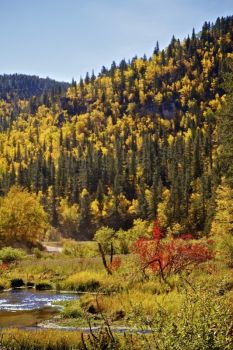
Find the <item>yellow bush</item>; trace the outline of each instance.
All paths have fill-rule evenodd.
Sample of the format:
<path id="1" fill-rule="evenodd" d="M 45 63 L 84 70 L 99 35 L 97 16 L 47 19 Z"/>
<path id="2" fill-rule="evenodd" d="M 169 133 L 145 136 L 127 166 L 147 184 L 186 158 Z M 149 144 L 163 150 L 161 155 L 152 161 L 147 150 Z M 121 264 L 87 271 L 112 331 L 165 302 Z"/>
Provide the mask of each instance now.
<path id="1" fill-rule="evenodd" d="M 67 279 L 64 283 L 65 288 L 82 292 L 92 291 L 96 291 L 100 289 L 102 283 L 103 275 L 100 273 L 93 272 L 89 271 L 82 271 L 67 278 Z"/>

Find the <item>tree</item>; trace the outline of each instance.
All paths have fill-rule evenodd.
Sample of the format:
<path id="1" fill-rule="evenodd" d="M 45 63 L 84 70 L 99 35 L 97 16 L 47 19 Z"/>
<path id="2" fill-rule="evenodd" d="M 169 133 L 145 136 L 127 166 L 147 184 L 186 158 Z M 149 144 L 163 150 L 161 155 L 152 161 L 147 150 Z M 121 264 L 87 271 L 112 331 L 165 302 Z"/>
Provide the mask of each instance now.
<path id="1" fill-rule="evenodd" d="M 103 226 L 97 230 L 94 236 L 94 239 L 96 242 L 101 244 L 106 254 L 107 253 L 111 253 L 112 248 L 114 243 L 114 239 L 116 238 L 116 233 L 112 228 Z"/>
<path id="2" fill-rule="evenodd" d="M 233 190 L 223 181 L 223 182 L 218 188 L 216 191 L 216 208 L 211 230 L 214 234 L 218 235 L 229 234 L 233 236 Z"/>
<path id="3" fill-rule="evenodd" d="M 83 238 L 86 238 L 91 235 L 90 234 L 89 230 L 91 225 L 91 220 L 92 222 L 90 203 L 91 205 L 90 197 L 89 193 L 86 188 L 84 188 L 81 193 L 80 196 L 80 202 L 79 221 L 79 236 Z"/>
<path id="4" fill-rule="evenodd" d="M 233 132 L 232 134 L 233 126 L 233 87 L 232 83 L 233 75 L 233 59 L 229 63 L 230 73 L 225 74 L 225 80 L 224 84 L 225 90 L 228 94 L 224 105 L 222 109 L 218 119 L 219 133 L 219 147 L 218 154 L 219 154 L 218 158 L 221 170 L 221 174 L 225 177 L 225 181 L 229 184 L 232 189 L 233 187 Z"/>
<path id="5" fill-rule="evenodd" d="M 72 205 L 69 204 L 67 198 L 65 198 L 60 201 L 59 212 L 59 223 L 63 234 L 64 234 L 69 237 L 69 236 L 73 236 L 74 238 L 77 233 L 79 222 L 79 207 L 76 203 Z"/>
<path id="6" fill-rule="evenodd" d="M 159 49 L 159 43 L 157 40 L 156 44 L 153 54 L 156 55 L 158 55 L 160 50 Z"/>
<path id="7" fill-rule="evenodd" d="M 227 186 L 223 178 L 223 183 L 219 186 L 216 192 L 216 197 L 215 201 L 216 205 L 215 212 L 211 227 L 211 232 L 218 246 L 216 247 L 218 255 L 222 260 L 223 256 L 230 264 L 233 262 L 233 190 L 228 185 Z"/>
<path id="8" fill-rule="evenodd" d="M 94 239 L 98 244 L 99 251 L 101 256 L 104 267 L 109 275 L 113 274 L 112 273 L 112 264 L 114 267 L 114 258 L 113 260 L 114 252 L 114 247 L 113 242 L 114 244 L 114 239 L 116 236 L 116 232 L 112 229 L 108 227 L 101 227 L 100 229 L 96 231 L 94 238 Z M 106 258 L 106 254 L 110 255 L 109 263 L 108 263 Z"/>
<path id="9" fill-rule="evenodd" d="M 0 244 L 27 246 L 31 247 L 43 239 L 45 232 L 48 227 L 48 217 L 35 194 L 31 194 L 26 190 L 17 186 L 13 186 L 6 196 L 0 200 Z"/>
<path id="10" fill-rule="evenodd" d="M 170 192 L 168 189 L 164 189 L 163 193 L 162 194 L 162 201 L 158 204 L 157 213 L 157 217 L 159 222 L 162 229 L 165 230 L 168 228 L 170 221 L 171 214 L 170 213 Z"/>
<path id="11" fill-rule="evenodd" d="M 189 231 L 198 235 L 209 231 L 212 212 L 211 207 L 215 190 L 224 175 L 230 187 L 233 175 L 232 116 L 233 96 L 232 73 L 227 73 L 223 87 L 222 83 L 222 72 L 226 70 L 226 58 L 232 56 L 233 48 L 232 34 L 233 28 L 233 16 L 218 20 L 214 25 L 205 24 L 201 33 L 197 35 L 193 31 L 192 36 L 181 42 L 173 37 L 168 49 L 160 50 L 157 43 L 152 57 L 134 58 L 128 62 L 124 60 L 118 65 L 113 62 L 110 69 L 104 68 L 99 76 L 88 75 L 77 84 L 73 81 L 69 86 L 22 76 L 0 76 L 0 122 L 0 194 L 5 195 L 13 184 L 17 184 L 37 193 L 43 192 L 43 200 L 53 226 L 58 227 L 59 203 L 66 197 L 70 208 L 75 204 L 79 205 L 77 238 L 89 239 L 97 229 L 103 225 L 118 229 L 129 229 L 134 219 L 154 220 L 157 216 L 163 230 L 177 234 Z M 218 124 L 216 129 L 216 117 L 219 113 Z M 71 215 L 76 216 L 74 206 Z M 224 108 L 219 112 L 226 99 Z"/>

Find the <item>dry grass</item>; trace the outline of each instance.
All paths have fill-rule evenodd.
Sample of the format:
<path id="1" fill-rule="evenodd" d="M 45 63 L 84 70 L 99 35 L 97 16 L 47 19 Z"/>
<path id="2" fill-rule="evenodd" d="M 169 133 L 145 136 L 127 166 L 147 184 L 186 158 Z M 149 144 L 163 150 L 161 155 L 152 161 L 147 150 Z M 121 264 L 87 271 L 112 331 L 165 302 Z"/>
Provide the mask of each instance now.
<path id="1" fill-rule="evenodd" d="M 82 349 L 81 341 L 81 337 L 79 333 L 75 332 L 61 332 L 53 330 L 48 330 L 44 331 L 42 330 L 30 332 L 30 337 L 28 332 L 23 330 L 15 329 L 9 329 L 1 332 L 0 348 L 6 350 L 4 349 L 15 350 L 27 350 L 40 349 L 59 350 L 78 349 Z"/>

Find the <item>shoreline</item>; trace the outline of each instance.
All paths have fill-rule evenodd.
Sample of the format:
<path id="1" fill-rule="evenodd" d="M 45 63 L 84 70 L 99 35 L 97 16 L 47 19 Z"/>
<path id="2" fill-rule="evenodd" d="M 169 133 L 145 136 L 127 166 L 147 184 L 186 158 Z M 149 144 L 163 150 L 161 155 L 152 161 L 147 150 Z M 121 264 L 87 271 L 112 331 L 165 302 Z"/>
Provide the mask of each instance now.
<path id="1" fill-rule="evenodd" d="M 35 327 L 34 328 L 38 329 L 52 330 L 50 329 L 65 331 L 75 331 L 85 333 L 91 333 L 92 331 L 97 332 L 104 328 L 109 328 L 107 327 L 109 326 L 105 325 L 94 326 L 90 328 L 89 327 L 61 326 L 49 320 L 49 321 L 40 323 Z M 153 330 L 149 329 L 140 329 L 133 327 L 122 326 L 124 325 L 120 326 L 116 326 L 110 327 L 110 328 L 112 332 L 123 333 L 128 332 L 132 333 L 145 334 L 149 334 L 153 333 Z"/>

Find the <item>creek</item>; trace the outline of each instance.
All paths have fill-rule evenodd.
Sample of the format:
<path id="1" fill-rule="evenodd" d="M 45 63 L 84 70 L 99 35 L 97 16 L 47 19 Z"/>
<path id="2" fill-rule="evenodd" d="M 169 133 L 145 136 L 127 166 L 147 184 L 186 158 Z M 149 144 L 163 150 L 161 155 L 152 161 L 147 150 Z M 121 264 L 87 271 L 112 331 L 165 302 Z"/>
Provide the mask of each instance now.
<path id="1" fill-rule="evenodd" d="M 36 291 L 32 289 L 28 290 L 26 289 L 24 290 L 13 290 L 1 293 L 0 296 L 0 327 L 3 328 L 14 327 L 18 328 L 31 327 L 36 327 L 39 323 L 50 319 L 56 315 L 59 311 L 59 306 L 54 304 L 55 302 L 59 302 L 71 300 L 79 298 L 77 294 L 62 293 L 58 293 L 50 291 Z"/>

